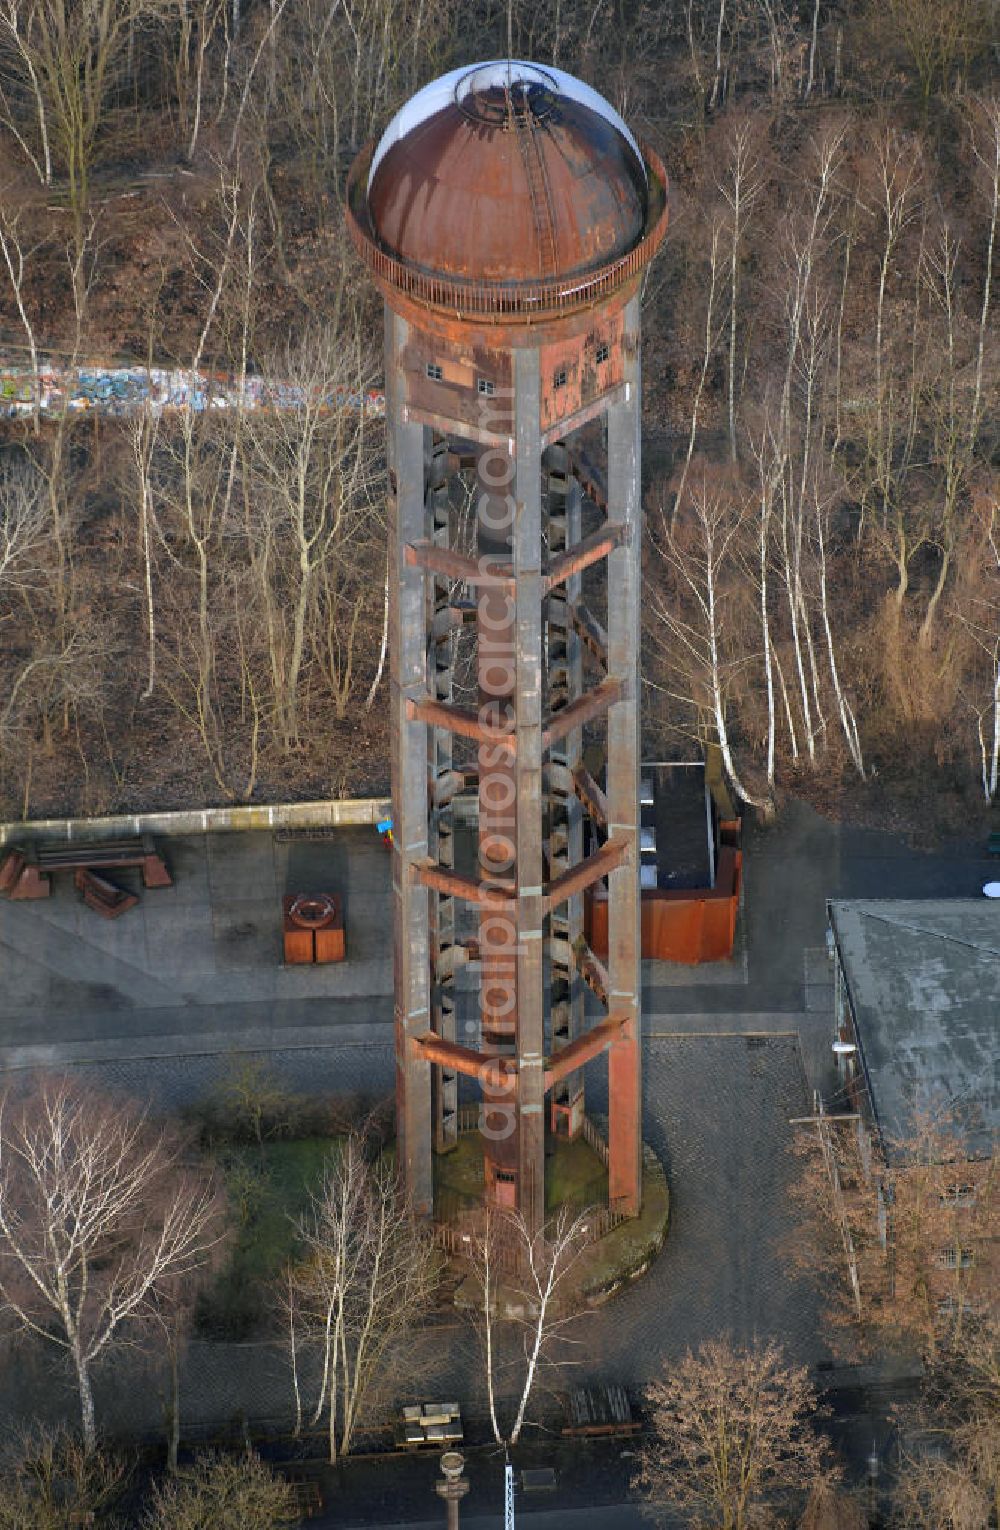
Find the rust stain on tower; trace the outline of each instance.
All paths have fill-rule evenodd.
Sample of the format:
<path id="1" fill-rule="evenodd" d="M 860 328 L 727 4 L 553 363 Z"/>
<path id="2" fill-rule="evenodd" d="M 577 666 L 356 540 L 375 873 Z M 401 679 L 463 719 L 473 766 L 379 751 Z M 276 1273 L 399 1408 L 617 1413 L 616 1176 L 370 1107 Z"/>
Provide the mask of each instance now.
<path id="1" fill-rule="evenodd" d="M 620 1210 L 637 1215 L 641 1194 L 640 945 L 638 855 L 638 662 L 640 573 L 640 281 L 667 228 L 667 183 L 662 165 L 596 92 L 561 71 L 507 59 L 453 72 L 419 91 L 351 167 L 347 216 L 353 241 L 384 295 L 389 466 L 394 502 L 391 652 L 394 938 L 398 1137 L 402 1169 L 417 1208 L 433 1210 L 432 1156 L 457 1142 L 460 1075 L 473 1079 L 480 1094 L 487 1198 L 520 1209 L 533 1229 L 544 1222 L 546 1133 L 576 1136 L 584 1125 L 584 1065 L 606 1051 L 609 1074 L 609 1198 Z M 583 892 L 604 878 L 609 890 L 607 959 L 588 949 L 583 926 Z M 464 868 L 453 816 L 457 795 L 474 788 L 479 803 L 474 859 Z M 596 780 L 584 765 L 584 733 L 604 743 L 605 780 Z M 595 993 L 606 1014 L 587 1024 L 585 990 Z"/>

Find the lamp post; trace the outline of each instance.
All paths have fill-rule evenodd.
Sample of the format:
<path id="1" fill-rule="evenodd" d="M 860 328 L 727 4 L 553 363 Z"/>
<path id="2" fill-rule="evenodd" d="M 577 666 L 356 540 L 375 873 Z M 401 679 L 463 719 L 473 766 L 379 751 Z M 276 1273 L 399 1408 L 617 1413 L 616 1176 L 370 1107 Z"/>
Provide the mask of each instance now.
<path id="1" fill-rule="evenodd" d="M 443 1453 L 440 1459 L 440 1466 L 445 1480 L 436 1482 L 435 1487 L 436 1493 L 447 1503 L 447 1530 L 459 1530 L 459 1502 L 468 1493 L 470 1485 L 462 1476 L 464 1469 L 464 1456 L 459 1452 L 450 1450 Z"/>

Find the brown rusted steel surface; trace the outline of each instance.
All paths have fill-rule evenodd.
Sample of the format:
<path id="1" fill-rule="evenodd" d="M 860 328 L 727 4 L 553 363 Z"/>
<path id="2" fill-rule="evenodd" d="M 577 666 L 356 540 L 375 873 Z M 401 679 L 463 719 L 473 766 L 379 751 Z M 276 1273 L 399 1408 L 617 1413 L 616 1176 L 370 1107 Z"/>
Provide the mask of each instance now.
<path id="1" fill-rule="evenodd" d="M 558 713 L 554 714 L 543 734 L 544 745 L 549 745 L 572 729 L 581 726 L 599 716 L 621 697 L 624 681 L 614 677 L 610 677 L 594 688 L 568 705 Z"/>
<path id="2" fill-rule="evenodd" d="M 595 824 L 600 828 L 606 829 L 608 822 L 608 805 L 606 796 L 584 767 L 580 765 L 573 775 L 574 790 Z"/>
<path id="3" fill-rule="evenodd" d="M 349 175 L 347 219 L 351 239 L 387 300 L 387 419 L 397 492 L 391 632 L 397 1053 L 401 1164 L 419 1210 L 428 1207 L 430 1142 L 445 1152 L 457 1131 L 459 1075 L 478 1081 L 487 1197 L 520 1210 L 534 1232 L 545 1219 L 545 1132 L 583 1130 L 583 1066 L 606 1051 L 609 1081 L 609 1191 L 620 1214 L 638 1212 L 641 1187 L 637 776 L 639 285 L 667 227 L 667 180 L 656 154 L 637 151 L 626 130 L 567 86 L 550 97 L 509 74 L 499 90 L 495 65 L 479 95 L 434 93 L 387 134 L 368 192 L 373 146 L 359 154 Z M 457 872 L 451 804 L 463 786 L 478 796 L 477 866 L 471 875 Z M 607 968 L 585 939 L 583 894 L 606 878 L 611 888 Z M 455 968 L 479 960 L 478 1024 L 455 1008 Z M 606 729 L 607 784 L 599 784 L 582 767 L 583 728 Z M 607 417 L 607 460 L 590 462 L 580 447 L 584 423 Z M 585 1030 L 584 986 L 615 1013 Z M 583 495 L 601 509 L 605 524 L 583 537 Z M 474 909 L 477 934 L 459 937 L 455 904 Z M 602 602 L 609 588 L 608 631 L 582 601 Z M 596 681 L 584 692 L 584 654 Z"/>
<path id="4" fill-rule="evenodd" d="M 445 274 L 506 282 L 586 273 L 627 255 L 641 240 L 649 211 L 646 178 L 633 148 L 609 122 L 585 104 L 567 97 L 549 98 L 548 110 L 533 106 L 533 94 L 516 85 L 510 93 L 495 86 L 444 106 L 390 147 L 373 175 L 367 197 L 372 227 L 382 246 L 400 259 Z"/>
<path id="5" fill-rule="evenodd" d="M 509 565 L 497 564 L 487 569 L 481 568 L 477 560 L 448 548 L 437 547 L 427 542 L 420 542 L 406 547 L 405 554 L 407 563 L 447 577 L 478 586 L 495 585 L 506 587 L 513 581 L 513 570 Z"/>
<path id="6" fill-rule="evenodd" d="M 516 657 L 515 601 L 504 586 L 487 584 L 480 591 L 477 614 L 477 673 L 480 709 L 507 728 L 507 746 L 496 745 L 479 751 L 478 854 L 480 876 L 489 884 L 499 881 L 517 883 L 516 820 L 531 805 L 518 803 L 515 773 L 516 729 Z M 479 924 L 481 976 L 480 1021 L 483 1050 L 499 1054 L 516 1055 L 518 1014 L 517 911 L 515 894 L 500 914 L 481 914 Z M 480 564 L 487 568 L 509 567 L 512 559 L 515 511 L 513 496 L 493 488 L 489 479 L 499 479 L 502 491 L 513 485 L 516 468 L 508 453 L 490 453 L 488 469 L 481 453 L 477 461 L 477 549 Z M 499 1090 L 484 1085 L 484 1105 L 495 1125 L 484 1139 L 484 1169 L 487 1196 L 501 1203 L 509 1193 L 516 1200 L 520 1129 L 514 1095 L 502 1079 Z M 507 419 L 508 434 L 513 432 L 512 420 Z"/>
<path id="7" fill-rule="evenodd" d="M 516 741 L 505 734 L 502 727 L 484 723 L 475 710 L 426 698 L 422 699 L 411 699 L 408 704 L 408 716 L 412 719 L 447 729 L 453 733 L 483 744 L 494 744 L 505 749 L 513 756 L 516 748 Z"/>
<path id="8" fill-rule="evenodd" d="M 379 215 L 373 217 L 365 190 L 374 144 L 369 144 L 354 161 L 347 183 L 347 225 L 354 246 L 384 292 L 389 289 L 422 304 L 444 311 L 457 320 L 537 322 L 604 302 L 636 277 L 651 260 L 665 237 L 668 219 L 667 177 L 659 158 L 644 144 L 643 153 L 650 175 L 649 206 L 637 240 L 628 252 L 598 258 L 585 269 L 574 263 L 557 277 L 537 280 L 537 271 L 525 270 L 524 245 L 520 240 L 512 264 L 500 265 L 490 245 L 480 253 L 460 244 L 457 269 L 434 265 L 438 255 L 431 220 L 421 220 L 421 234 L 427 246 L 413 242 L 416 257 L 394 251 Z M 477 227 L 467 199 L 456 196 L 453 211 L 461 233 L 467 238 Z M 530 196 L 525 180 L 521 214 L 530 216 Z M 535 243 L 529 234 L 528 249 Z"/>
<path id="9" fill-rule="evenodd" d="M 608 1002 L 608 989 L 609 981 L 607 969 L 584 939 L 580 944 L 576 953 L 577 967 L 580 975 L 600 1002 L 606 1006 Z"/>
<path id="10" fill-rule="evenodd" d="M 446 1067 L 469 1077 L 480 1078 L 485 1071 L 492 1071 L 503 1077 L 513 1078 L 516 1073 L 516 1062 L 510 1059 L 491 1056 L 475 1048 L 467 1047 L 455 1042 L 444 1040 L 431 1030 L 413 1039 L 413 1044 L 419 1051 L 424 1060 Z"/>
<path id="11" fill-rule="evenodd" d="M 645 958 L 692 965 L 726 959 L 733 954 L 742 872 L 742 852 L 724 845 L 720 852 L 715 887 L 697 890 L 644 889 L 641 895 L 641 929 L 642 953 Z M 587 940 L 600 956 L 608 952 L 608 905 L 606 896 L 595 896 L 585 901 Z"/>
<path id="12" fill-rule="evenodd" d="M 611 551 L 622 543 L 626 536 L 625 525 L 612 523 L 605 525 L 581 540 L 576 546 L 551 561 L 545 577 L 545 590 L 549 591 L 573 575 L 580 573 L 608 556 Z"/>
<path id="13" fill-rule="evenodd" d="M 640 289 L 645 268 L 640 268 L 620 286 L 615 286 L 604 296 L 595 302 L 542 314 L 536 319 L 524 315 L 491 313 L 469 314 L 429 306 L 402 292 L 386 287 L 381 289 L 399 315 L 443 346 L 458 345 L 467 354 L 480 347 L 493 351 L 522 345 L 528 335 L 532 344 L 540 346 L 551 340 L 560 340 L 571 334 L 585 337 L 591 333 L 595 324 L 604 322 L 627 304 Z M 465 422 L 468 433 L 462 441 L 474 442 L 487 438 L 477 435 L 474 417 L 467 416 Z"/>
<path id="14" fill-rule="evenodd" d="M 628 858 L 630 847 L 628 842 L 612 838 L 591 855 L 546 885 L 544 897 L 544 910 L 549 911 L 559 903 L 585 889 L 620 865 Z"/>
<path id="15" fill-rule="evenodd" d="M 546 1087 L 550 1087 L 568 1074 L 580 1068 L 602 1052 L 618 1037 L 625 1020 L 624 1016 L 612 1015 L 592 1026 L 589 1031 L 575 1038 L 550 1059 L 545 1075 Z"/>
<path id="16" fill-rule="evenodd" d="M 588 652 L 606 669 L 607 663 L 607 632 L 586 606 L 578 603 L 573 610 L 573 623 L 576 630 Z"/>
<path id="17" fill-rule="evenodd" d="M 507 911 L 514 895 L 514 885 L 510 879 L 505 879 L 506 888 L 495 885 L 488 885 L 458 873 L 430 865 L 414 865 L 413 875 L 423 886 L 461 898 L 482 908 Z"/>

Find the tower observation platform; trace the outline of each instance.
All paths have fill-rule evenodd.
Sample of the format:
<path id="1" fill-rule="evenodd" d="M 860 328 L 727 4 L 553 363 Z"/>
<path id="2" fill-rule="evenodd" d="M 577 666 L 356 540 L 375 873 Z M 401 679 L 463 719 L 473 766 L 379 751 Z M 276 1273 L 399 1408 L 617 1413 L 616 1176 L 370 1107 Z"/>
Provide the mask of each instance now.
<path id="1" fill-rule="evenodd" d="M 384 296 L 387 434 L 393 514 L 390 624 L 397 1115 L 400 1164 L 417 1209 L 433 1208 L 432 1154 L 455 1146 L 459 1124 L 459 1078 L 468 1076 L 480 1098 L 487 1200 L 520 1210 L 532 1231 L 543 1224 L 546 1135 L 576 1136 L 584 1127 L 584 1065 L 608 1053 L 608 1201 L 626 1215 L 638 1214 L 641 1191 L 638 677 L 640 573 L 640 282 L 667 230 L 668 202 L 664 167 L 597 91 L 559 70 L 512 59 L 452 71 L 417 93 L 355 161 L 348 179 L 348 226 L 354 245 Z M 589 950 L 583 931 L 583 893 L 605 878 L 610 895 L 607 962 Z M 479 801 L 475 866 L 456 866 L 454 803 L 471 790 Z M 604 770 L 592 776 L 583 762 L 584 734 L 603 745 Z M 477 1014 L 460 1019 L 457 979 L 477 998 Z M 587 1026 L 583 1002 L 587 988 L 600 999 L 605 1016 Z"/>

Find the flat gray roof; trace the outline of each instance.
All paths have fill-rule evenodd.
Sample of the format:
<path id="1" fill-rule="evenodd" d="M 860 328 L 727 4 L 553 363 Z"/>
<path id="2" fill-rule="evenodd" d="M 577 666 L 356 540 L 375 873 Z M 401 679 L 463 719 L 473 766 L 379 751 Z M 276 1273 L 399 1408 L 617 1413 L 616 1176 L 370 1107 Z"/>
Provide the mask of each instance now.
<path id="1" fill-rule="evenodd" d="M 997 1067 L 1000 1062 L 1000 903 L 985 899 L 911 900 L 831 900 L 830 916 L 853 1009 L 877 1122 L 889 1138 L 906 1131 L 913 1106 L 947 1099 L 955 1102 L 967 1124 L 970 1155 L 987 1154 L 1000 1122 Z"/>

